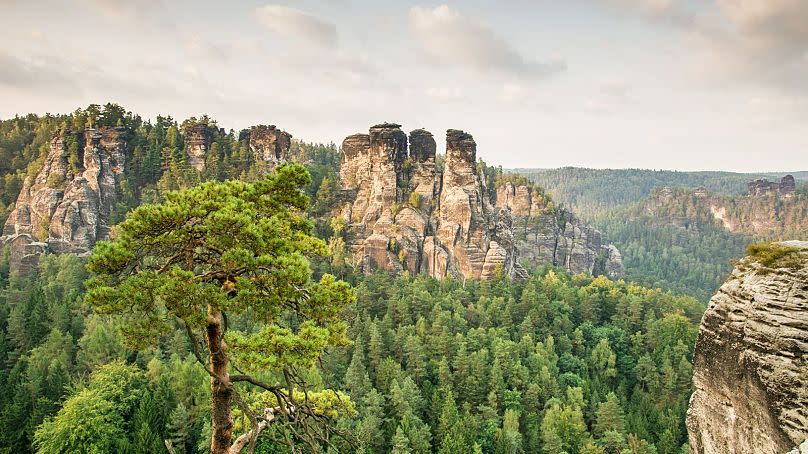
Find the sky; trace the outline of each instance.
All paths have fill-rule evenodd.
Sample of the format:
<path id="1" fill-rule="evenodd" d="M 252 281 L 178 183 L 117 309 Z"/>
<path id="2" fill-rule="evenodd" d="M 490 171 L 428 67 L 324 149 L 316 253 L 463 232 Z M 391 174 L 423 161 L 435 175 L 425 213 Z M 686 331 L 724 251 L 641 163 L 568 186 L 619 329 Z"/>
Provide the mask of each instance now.
<path id="1" fill-rule="evenodd" d="M 423 127 L 433 132 L 441 149 L 446 128 L 464 129 L 475 136 L 479 156 L 488 163 L 509 168 L 573 166 L 694 170 L 789 171 L 808 170 L 808 0 L 468 0 L 451 2 L 360 0 L 220 1 L 130 0 L 0 0 L 0 119 L 23 113 L 65 113 L 92 103 L 116 102 L 149 119 L 161 113 L 179 119 L 207 114 L 225 128 L 241 129 L 256 124 L 276 124 L 302 141 L 340 143 L 344 137 L 385 121 L 402 124 L 405 131 Z"/>

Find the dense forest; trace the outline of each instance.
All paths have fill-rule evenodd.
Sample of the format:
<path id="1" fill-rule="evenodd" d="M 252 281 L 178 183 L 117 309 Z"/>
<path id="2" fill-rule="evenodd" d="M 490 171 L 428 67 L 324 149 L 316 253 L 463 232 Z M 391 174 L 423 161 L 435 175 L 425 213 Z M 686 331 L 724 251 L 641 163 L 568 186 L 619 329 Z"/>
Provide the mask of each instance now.
<path id="1" fill-rule="evenodd" d="M 224 309 L 216 320 L 228 332 L 233 374 L 246 381 L 235 384 L 238 397 L 232 404 L 233 436 L 260 453 L 288 452 L 291 444 L 304 452 L 483 453 L 686 453 L 684 416 L 691 389 L 692 353 L 703 304 L 694 298 L 543 266 L 518 283 L 502 275 L 487 282 L 440 281 L 422 276 L 358 275 L 347 263 L 342 227 L 327 216 L 338 201 L 338 148 L 293 141 L 291 159 L 305 164 L 308 178 L 288 166 L 282 178 L 273 178 L 232 130 L 215 129 L 205 171 L 197 171 L 186 162 L 182 131 L 195 122 L 216 123 L 205 116 L 180 122 L 166 116 L 147 121 L 113 104 L 82 109 L 68 115 L 24 116 L 0 122 L 3 219 L 8 215 L 23 181 L 42 165 L 51 136 L 59 129 L 68 137 L 90 126 L 123 126 L 132 130 L 132 158 L 119 183 L 122 196 L 113 221 L 122 222 L 116 243 L 102 243 L 89 260 L 72 255 L 44 255 L 36 272 L 26 277 L 9 273 L 7 252 L 0 262 L 0 387 L 7 398 L 0 401 L 0 453 L 112 452 L 209 452 L 217 430 L 210 402 L 218 391 L 204 359 L 219 353 L 194 335 L 202 320 L 194 309 L 199 298 L 219 298 Z M 217 266 L 254 269 L 250 279 L 216 281 L 210 254 L 193 251 L 206 264 L 177 268 L 174 256 L 157 247 L 199 232 L 199 224 L 173 228 L 167 218 L 202 209 L 225 213 L 205 225 L 205 235 L 232 251 Z M 253 241 L 259 250 L 277 235 L 278 223 L 267 223 L 263 234 L 249 228 L 232 230 L 233 219 L 245 218 L 266 194 L 287 194 L 263 207 L 295 233 L 293 243 L 278 243 L 285 254 L 252 261 L 236 243 Z M 285 291 L 299 303 L 291 306 L 263 306 L 256 293 L 269 281 Z M 260 426 L 254 414 L 265 409 L 287 409 L 254 440 L 243 438 Z M 304 300 L 344 301 L 323 313 Z M 191 276 L 215 279 L 199 288 L 183 284 Z M 270 272 L 263 260 L 297 270 L 293 273 Z M 67 143 L 68 162 L 78 158 L 79 145 Z M 311 411 L 308 420 L 290 416 L 289 408 Z M 305 206 L 311 222 L 288 216 Z M 152 296 L 165 292 L 157 309 L 145 295 L 148 288 Z M 481 164 L 487 180 L 496 180 L 500 173 Z M 348 296 L 330 274 L 354 287 Z M 126 264 L 144 250 L 150 250 L 135 267 Z M 312 200 L 307 205 L 290 181 Z M 277 343 L 264 344 L 268 332 Z"/>
<path id="2" fill-rule="evenodd" d="M 508 169 L 510 171 L 522 174 L 546 188 L 556 201 L 570 209 L 585 219 L 593 220 L 618 208 L 630 206 L 642 201 L 649 196 L 654 188 L 671 187 L 695 188 L 702 185 L 711 193 L 727 196 L 737 196 L 747 193 L 747 182 L 761 178 L 779 180 L 785 173 L 742 173 L 715 171 L 683 171 L 636 169 L 595 169 L 568 167 L 555 169 Z M 791 172 L 803 192 L 808 191 L 808 171 L 796 171 Z"/>
<path id="3" fill-rule="evenodd" d="M 353 436 L 335 443 L 331 450 L 372 452 L 599 453 L 678 453 L 686 438 L 684 415 L 691 390 L 692 352 L 702 307 L 696 300 L 605 279 L 571 275 L 546 267 L 521 284 L 503 278 L 487 282 L 438 281 L 424 277 L 391 277 L 381 274 L 352 279 L 357 288 L 356 304 L 346 310 L 352 347 L 328 349 L 319 367 L 309 371 L 312 389 L 340 389 L 349 394 L 356 410 L 336 422 Z M 6 281 L 0 311 L 4 321 L 0 349 L 5 370 L 1 384 L 6 398 L 0 405 L 0 421 L 3 425 L 2 449 L 6 452 L 65 452 L 66 445 L 85 453 L 124 448 L 129 452 L 164 452 L 162 439 L 172 440 L 175 452 L 208 452 L 210 435 L 209 378 L 195 360 L 187 337 L 180 330 L 161 338 L 156 346 L 136 352 L 122 339 L 120 318 L 97 314 L 83 302 L 85 271 L 83 261 L 73 255 L 45 257 L 38 279 L 22 280 L 12 277 Z M 270 437 L 260 439 L 256 452 L 276 452 Z M 236 329 L 249 329 L 244 320 L 234 319 Z"/>
<path id="4" fill-rule="evenodd" d="M 783 175 L 778 173 L 747 174 L 727 172 L 689 172 L 631 169 L 586 169 L 569 167 L 558 169 L 522 169 L 518 170 L 545 187 L 555 200 L 589 219 L 621 252 L 628 279 L 646 286 L 692 295 L 706 302 L 724 280 L 735 262 L 744 255 L 746 246 L 759 241 L 803 239 L 808 235 L 808 174 L 804 172 L 792 172 L 797 182 L 797 196 L 788 200 L 772 195 L 746 198 L 747 182 L 759 178 L 768 178 L 777 182 Z M 666 186 L 671 188 L 671 197 L 664 202 L 660 202 L 660 190 Z M 705 197 L 695 196 L 693 189 L 703 185 L 709 194 Z M 727 224 L 717 219 L 710 207 L 721 209 Z"/>

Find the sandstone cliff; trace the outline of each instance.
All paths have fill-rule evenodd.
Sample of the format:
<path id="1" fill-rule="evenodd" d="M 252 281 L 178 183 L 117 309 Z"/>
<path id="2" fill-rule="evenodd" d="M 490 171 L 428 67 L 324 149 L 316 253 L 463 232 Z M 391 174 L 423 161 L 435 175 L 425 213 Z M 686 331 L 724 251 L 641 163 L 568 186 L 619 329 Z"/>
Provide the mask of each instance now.
<path id="1" fill-rule="evenodd" d="M 6 223 L 3 232 L 6 243 L 10 245 L 12 257 L 11 264 L 12 270 L 26 271 L 36 264 L 38 255 L 46 250 L 58 253 L 86 253 L 97 240 L 108 235 L 109 227 L 105 221 L 117 202 L 116 184 L 125 167 L 127 144 L 130 134 L 125 128 L 104 128 L 99 130 L 89 129 L 79 134 L 71 133 L 57 134 L 52 138 L 48 155 L 42 168 L 35 177 L 26 179 L 15 206 Z M 66 141 L 78 142 L 78 154 L 69 155 Z"/>
<path id="2" fill-rule="evenodd" d="M 694 190 L 664 187 L 652 192 L 642 205 L 643 214 L 654 216 L 682 228 L 698 230 L 705 224 L 714 224 L 730 232 L 772 239 L 805 237 L 808 232 L 808 198 L 787 189 L 780 191 L 759 192 L 748 196 L 730 197 L 709 193 L 703 186 Z M 781 185 L 785 188 L 793 188 L 793 178 L 785 176 Z M 749 184 L 757 184 L 761 180 Z"/>
<path id="3" fill-rule="evenodd" d="M 249 147 L 256 159 L 266 164 L 267 170 L 271 170 L 278 164 L 287 160 L 287 156 L 290 148 L 292 136 L 288 133 L 279 129 L 273 125 L 259 125 L 241 131 L 239 135 L 239 141 Z"/>
<path id="4" fill-rule="evenodd" d="M 425 130 L 413 130 L 408 137 L 397 124 L 386 123 L 371 127 L 369 133 L 349 136 L 344 140 L 340 175 L 348 200 L 339 212 L 347 225 L 347 241 L 356 265 L 367 271 L 382 269 L 393 272 L 426 273 L 436 277 L 489 278 L 499 269 L 515 277 L 526 275 L 524 265 L 556 264 L 572 271 L 622 277 L 623 271 L 619 253 L 614 247 L 601 244 L 600 233 L 584 224 L 569 213 L 548 207 L 546 197 L 533 193 L 532 187 L 502 183 L 493 198 L 478 170 L 475 141 L 470 134 L 457 130 L 447 130 L 443 169 L 437 169 L 435 139 Z"/>
<path id="5" fill-rule="evenodd" d="M 87 254 L 97 241 L 108 237 L 110 228 L 108 221 L 120 198 L 120 182 L 132 157 L 130 143 L 132 132 L 125 128 L 101 128 L 75 132 L 59 132 L 51 139 L 48 155 L 35 177 L 26 179 L 14 207 L 6 222 L 0 241 L 10 249 L 10 269 L 24 274 L 36 267 L 40 255 L 45 252 Z M 255 160 L 262 165 L 262 170 L 270 170 L 277 164 L 286 160 L 292 136 L 274 126 L 255 126 L 240 133 L 239 140 L 251 150 Z M 214 139 L 224 136 L 224 131 L 202 122 L 192 121 L 181 128 L 185 154 L 188 164 L 198 171 L 203 171 Z"/>
<path id="6" fill-rule="evenodd" d="M 694 384 L 696 389 L 691 399 L 687 419 L 687 424 L 692 452 L 699 454 L 785 453 L 804 442 L 808 436 L 808 242 L 783 242 L 764 251 L 759 257 L 747 257 L 735 268 L 730 277 L 711 300 L 702 320 L 694 356 Z"/>

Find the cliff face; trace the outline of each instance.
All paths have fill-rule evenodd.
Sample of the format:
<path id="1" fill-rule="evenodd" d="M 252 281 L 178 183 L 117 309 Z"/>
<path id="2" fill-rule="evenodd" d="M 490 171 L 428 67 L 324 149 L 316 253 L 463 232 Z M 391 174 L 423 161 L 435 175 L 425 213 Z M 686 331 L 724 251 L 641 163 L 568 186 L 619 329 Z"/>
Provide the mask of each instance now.
<path id="1" fill-rule="evenodd" d="M 515 238 L 515 245 L 519 259 L 533 264 L 551 263 L 565 268 L 574 273 L 604 274 L 610 277 L 622 277 L 624 273 L 621 255 L 617 248 L 612 245 L 603 244 L 600 232 L 584 223 L 568 211 L 547 209 L 547 198 L 525 185 L 516 185 L 508 182 L 497 188 L 496 207 L 508 209 L 513 217 L 512 231 Z"/>
<path id="2" fill-rule="evenodd" d="M 687 424 L 692 452 L 700 454 L 725 453 L 785 453 L 808 439 L 808 242 L 791 241 L 779 244 L 794 249 L 766 267 L 756 257 L 747 257 L 737 266 L 728 280 L 711 300 L 702 320 L 694 356 L 694 383 L 696 390 L 691 399 L 687 419 Z"/>
<path id="3" fill-rule="evenodd" d="M 802 238 L 808 231 L 808 218 L 804 215 L 808 207 L 808 198 L 793 191 L 794 183 L 790 176 L 785 176 L 780 184 L 765 182 L 784 189 L 770 190 L 760 189 L 760 179 L 750 183 L 750 195 L 735 198 L 709 193 L 703 186 L 692 190 L 666 187 L 653 191 L 643 205 L 644 214 L 658 217 L 678 227 L 699 230 L 703 224 L 715 224 L 730 232 L 761 236 L 769 238 Z"/>
<path id="4" fill-rule="evenodd" d="M 517 186 L 507 183 L 496 190 L 497 196 L 493 201 L 477 169 L 476 144 L 471 135 L 459 130 L 447 130 L 446 151 L 442 172 L 438 171 L 435 159 L 435 141 L 429 132 L 415 129 L 408 138 L 397 124 L 382 124 L 370 128 L 370 135 L 358 134 L 345 138 L 340 173 L 349 201 L 342 209 L 341 215 L 348 225 L 347 235 L 354 262 L 366 271 L 381 269 L 393 272 L 426 273 L 436 277 L 489 278 L 499 269 L 515 277 L 526 276 L 522 263 L 539 264 L 553 263 L 575 272 L 604 273 L 619 278 L 624 274 L 619 254 L 615 248 L 602 245 L 599 232 L 585 225 L 567 212 L 546 209 L 542 199 L 534 197 L 527 185 Z"/>
<path id="5" fill-rule="evenodd" d="M 189 164 L 198 171 L 202 171 L 205 166 L 205 161 L 207 152 L 210 148 L 213 134 L 211 128 L 205 123 L 193 123 L 183 128 L 183 133 L 188 160 Z"/>
<path id="6" fill-rule="evenodd" d="M 60 253 L 87 253 L 97 240 L 108 236 L 109 230 L 106 220 L 117 202 L 116 184 L 125 167 L 127 144 L 130 134 L 125 128 L 105 128 L 100 130 L 89 129 L 80 134 L 67 137 L 61 134 L 54 136 L 44 165 L 35 178 L 26 180 L 13 210 L 6 223 L 3 232 L 6 241 L 11 247 L 12 258 L 11 263 L 12 270 L 26 271 L 36 264 L 37 255 L 45 250 Z M 66 139 L 77 140 L 79 149 L 78 160 L 74 155 L 72 163 L 68 157 Z"/>
<path id="7" fill-rule="evenodd" d="M 119 200 L 119 183 L 126 169 L 127 162 L 131 157 L 129 144 L 132 134 L 125 128 L 100 128 L 76 132 L 58 133 L 52 138 L 46 160 L 36 176 L 25 181 L 12 212 L 6 222 L 0 242 L 11 249 L 10 269 L 25 274 L 36 267 L 40 255 L 44 252 L 87 254 L 97 241 L 108 237 L 110 228 L 107 221 Z M 272 126 L 255 126 L 240 133 L 240 138 L 252 151 L 257 161 L 265 163 L 267 171 L 286 160 L 291 142 L 291 135 Z M 187 124 L 182 132 L 188 164 L 199 171 L 204 170 L 208 155 L 215 137 L 224 135 L 224 131 L 200 122 Z"/>
<path id="8" fill-rule="evenodd" d="M 770 194 L 777 194 L 785 198 L 793 197 L 796 192 L 796 186 L 794 177 L 791 175 L 786 175 L 781 179 L 779 183 L 775 182 L 771 182 L 764 178 L 752 181 L 747 183 L 748 195 L 751 196 L 764 196 Z"/>

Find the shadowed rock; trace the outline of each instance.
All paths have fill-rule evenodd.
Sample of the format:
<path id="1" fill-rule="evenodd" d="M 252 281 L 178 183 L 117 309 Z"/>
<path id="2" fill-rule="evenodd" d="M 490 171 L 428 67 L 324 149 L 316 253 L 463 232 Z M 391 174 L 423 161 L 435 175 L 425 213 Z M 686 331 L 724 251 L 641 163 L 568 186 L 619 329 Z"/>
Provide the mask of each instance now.
<path id="1" fill-rule="evenodd" d="M 741 261 L 710 302 L 701 322 L 694 355 L 694 393 L 691 398 L 687 416 L 687 425 L 691 450 L 695 454 L 746 453 L 770 454 L 785 453 L 804 442 L 808 436 L 808 331 L 808 242 L 791 241 L 779 244 L 796 249 L 771 263 L 763 265 L 758 258 L 748 257 Z"/>

